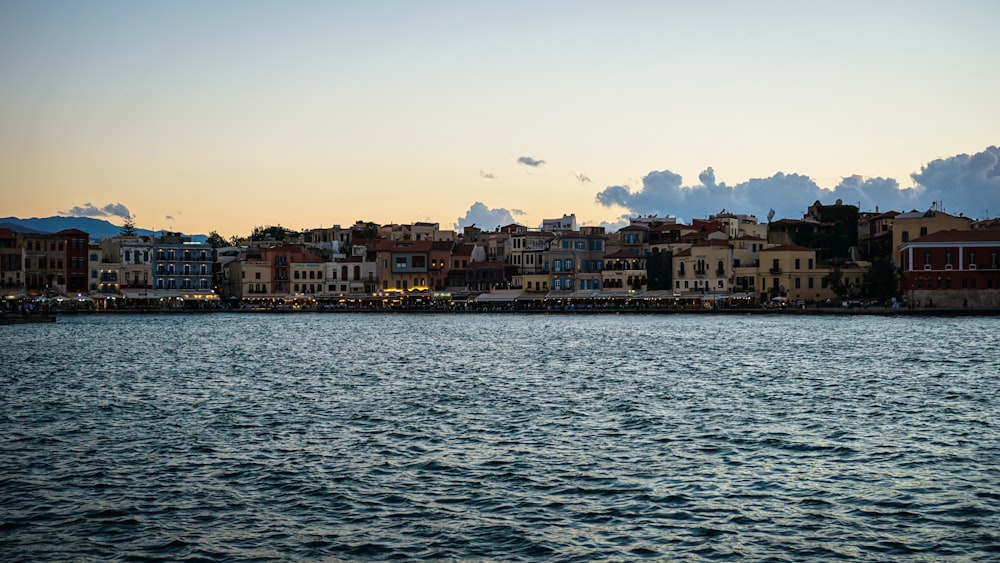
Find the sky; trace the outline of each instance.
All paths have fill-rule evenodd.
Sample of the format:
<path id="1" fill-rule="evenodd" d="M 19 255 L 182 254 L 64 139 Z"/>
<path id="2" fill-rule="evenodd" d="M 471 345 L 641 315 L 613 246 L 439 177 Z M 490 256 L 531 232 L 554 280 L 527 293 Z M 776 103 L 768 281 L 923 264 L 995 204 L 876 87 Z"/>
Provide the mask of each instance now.
<path id="1" fill-rule="evenodd" d="M 246 236 L 256 226 L 279 225 L 294 229 L 350 225 L 359 220 L 386 223 L 438 222 L 445 229 L 474 224 L 486 229 L 514 222 L 537 228 L 543 219 L 575 214 L 580 225 L 621 226 L 628 216 L 657 214 L 688 220 L 723 211 L 799 218 L 813 201 L 854 203 L 865 211 L 939 208 L 980 218 L 1000 216 L 1000 1 L 978 1 L 585 1 L 211 1 L 0 1 L 0 216 L 37 217 L 75 215 L 105 218 L 117 224 L 131 214 L 140 228 Z"/>

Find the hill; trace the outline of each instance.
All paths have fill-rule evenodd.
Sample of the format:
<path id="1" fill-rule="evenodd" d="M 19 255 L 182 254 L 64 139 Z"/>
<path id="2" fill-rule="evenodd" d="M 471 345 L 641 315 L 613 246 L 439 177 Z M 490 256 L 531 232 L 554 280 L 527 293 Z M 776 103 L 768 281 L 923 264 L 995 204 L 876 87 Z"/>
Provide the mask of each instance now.
<path id="1" fill-rule="evenodd" d="M 35 233 L 53 233 L 68 229 L 76 229 L 88 233 L 93 241 L 108 237 L 120 235 L 121 227 L 105 220 L 86 217 L 55 216 L 45 218 L 33 218 L 23 219 L 15 217 L 0 218 L 0 227 L 6 227 L 16 232 Z M 136 228 L 136 234 L 141 235 L 158 235 L 161 231 L 156 232 L 145 229 Z M 206 235 L 189 235 L 193 241 L 202 242 L 207 239 Z"/>

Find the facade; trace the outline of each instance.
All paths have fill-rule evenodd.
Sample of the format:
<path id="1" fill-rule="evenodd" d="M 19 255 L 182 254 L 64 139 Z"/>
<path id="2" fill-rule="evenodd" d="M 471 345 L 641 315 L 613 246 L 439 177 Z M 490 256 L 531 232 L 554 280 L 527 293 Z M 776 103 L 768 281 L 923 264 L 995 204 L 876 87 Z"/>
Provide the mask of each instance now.
<path id="1" fill-rule="evenodd" d="M 730 291 L 733 259 L 733 251 L 728 240 L 707 240 L 674 254 L 674 267 L 673 271 L 674 285 L 674 292 L 682 295 L 699 294 L 705 295 L 726 293 Z"/>
<path id="2" fill-rule="evenodd" d="M 760 301 L 766 301 L 779 296 L 792 301 L 818 301 L 837 298 L 826 278 L 831 273 L 829 269 L 820 269 L 817 264 L 816 250 L 796 245 L 781 245 L 765 249 L 760 252 L 756 288 L 760 294 Z"/>
<path id="3" fill-rule="evenodd" d="M 577 227 L 576 218 L 575 214 L 570 214 L 558 219 L 543 219 L 541 229 L 543 231 L 553 232 L 576 231 Z"/>
<path id="4" fill-rule="evenodd" d="M 23 252 L 15 233 L 10 228 L 0 228 L 0 286 L 5 294 L 24 291 L 23 266 Z"/>
<path id="5" fill-rule="evenodd" d="M 605 292 L 627 291 L 637 292 L 646 290 L 648 286 L 647 263 L 647 257 L 636 252 L 623 249 L 612 254 L 606 254 L 603 260 L 604 264 L 601 274 L 601 289 Z"/>
<path id="6" fill-rule="evenodd" d="M 869 260 L 883 258 L 893 260 L 893 223 L 899 212 L 893 211 L 879 213 L 876 209 L 876 213 L 863 213 L 859 215 L 858 232 L 858 242 L 862 259 Z"/>
<path id="7" fill-rule="evenodd" d="M 545 231 L 523 231 L 512 234 L 510 240 L 511 249 L 510 250 L 509 263 L 515 267 L 522 275 L 540 274 L 545 272 L 544 254 L 549 248 L 555 238 L 553 233 Z"/>
<path id="8" fill-rule="evenodd" d="M 206 243 L 191 242 L 190 237 L 183 237 L 176 233 L 170 233 L 156 240 L 152 249 L 152 288 L 160 296 L 204 295 L 212 293 L 214 255 L 212 248 Z M 143 294 L 148 293 L 148 290 L 142 289 Z M 128 266 L 123 261 L 123 269 Z"/>
<path id="9" fill-rule="evenodd" d="M 605 244 L 607 237 L 602 230 L 590 229 L 589 230 L 559 232 L 550 247 L 543 255 L 543 270 L 547 269 L 550 274 L 550 287 L 552 291 L 585 291 L 589 290 L 598 291 L 602 288 L 602 275 Z"/>
<path id="10" fill-rule="evenodd" d="M 1000 229 L 978 229 L 961 231 L 941 231 L 904 243 L 900 247 L 902 278 L 902 286 L 912 306 L 980 307 L 987 306 L 1000 306 Z"/>
<path id="11" fill-rule="evenodd" d="M 122 289 L 131 294 L 142 292 L 146 294 L 154 287 L 153 276 L 153 255 L 154 239 L 146 236 L 120 236 L 111 238 L 112 243 L 118 254 L 118 261 L 121 266 L 120 282 Z"/>
<path id="12" fill-rule="evenodd" d="M 951 215 L 935 209 L 931 209 L 925 212 L 912 211 L 898 214 L 892 221 L 892 237 L 893 263 L 898 268 L 902 266 L 901 245 L 905 243 L 940 231 L 957 230 L 962 231 L 971 229 L 972 220 L 964 217 Z"/>
<path id="13" fill-rule="evenodd" d="M 408 291 L 416 289 L 428 289 L 430 281 L 430 253 L 432 246 L 432 240 L 395 240 L 387 239 L 379 242 L 377 249 L 377 259 L 378 277 L 382 285 L 382 290 L 395 290 Z"/>

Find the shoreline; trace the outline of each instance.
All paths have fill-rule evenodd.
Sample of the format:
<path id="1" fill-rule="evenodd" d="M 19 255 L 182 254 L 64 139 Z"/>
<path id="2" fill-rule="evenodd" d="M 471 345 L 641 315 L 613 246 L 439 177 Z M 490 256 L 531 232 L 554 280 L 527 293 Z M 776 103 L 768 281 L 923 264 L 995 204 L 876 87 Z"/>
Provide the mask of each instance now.
<path id="1" fill-rule="evenodd" d="M 237 314 L 262 314 L 283 315 L 306 314 L 430 314 L 436 315 L 499 314 L 558 315 L 562 314 L 583 315 L 752 315 L 775 316 L 888 316 L 911 317 L 1000 317 L 1000 308 L 921 308 L 917 309 L 867 308 L 813 308 L 805 309 L 783 308 L 727 308 L 711 309 L 681 308 L 565 308 L 539 309 L 512 309 L 499 308 L 455 309 L 399 308 L 385 309 L 360 309 L 348 308 L 254 309 L 249 308 L 229 309 L 123 309 L 96 311 L 67 311 L 49 312 L 50 317 L 86 315 L 153 315 L 157 314 L 172 315 L 192 314 L 197 315 L 230 313 Z"/>

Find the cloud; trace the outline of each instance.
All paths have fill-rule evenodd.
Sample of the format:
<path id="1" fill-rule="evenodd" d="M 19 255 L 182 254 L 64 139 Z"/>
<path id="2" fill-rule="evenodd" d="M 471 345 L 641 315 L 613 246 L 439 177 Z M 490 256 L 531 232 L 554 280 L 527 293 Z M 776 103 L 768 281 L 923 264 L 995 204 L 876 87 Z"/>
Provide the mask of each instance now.
<path id="1" fill-rule="evenodd" d="M 910 175 L 917 185 L 915 191 L 919 193 L 921 201 L 927 205 L 936 201 L 948 212 L 953 214 L 962 212 L 970 216 L 997 216 L 1000 211 L 1000 148 L 993 146 L 973 155 L 962 154 L 948 158 L 935 160 L 921 167 L 921 171 Z"/>
<path id="2" fill-rule="evenodd" d="M 479 176 L 485 179 L 495 179 L 495 175 L 492 173 L 488 173 L 482 170 L 480 170 Z"/>
<path id="3" fill-rule="evenodd" d="M 63 215 L 83 217 L 120 217 L 125 218 L 131 215 L 128 209 L 125 205 L 119 203 L 109 204 L 99 208 L 89 202 L 79 206 L 75 206 L 68 210 L 59 213 Z"/>
<path id="4" fill-rule="evenodd" d="M 172 215 L 166 215 L 165 218 L 165 220 L 171 221 L 175 219 L 174 218 Z"/>
<path id="5" fill-rule="evenodd" d="M 768 178 L 754 178 L 732 186 L 717 181 L 711 166 L 698 175 L 699 184 L 686 187 L 680 176 L 668 170 L 652 171 L 642 178 L 642 185 L 638 188 L 622 185 L 609 186 L 596 194 L 596 201 L 606 207 L 616 206 L 625 208 L 630 216 L 653 214 L 663 216 L 671 215 L 686 219 L 707 217 L 724 209 L 732 212 L 753 214 L 763 221 L 769 209 L 775 209 L 777 218 L 800 218 L 815 201 L 831 204 L 840 199 L 846 204 L 857 205 L 863 211 L 924 210 L 939 202 L 949 213 L 976 216 L 996 215 L 1000 210 L 1000 148 L 990 147 L 974 155 L 961 155 L 933 161 L 911 176 L 917 185 L 911 188 L 900 189 L 898 181 L 891 178 L 864 178 L 858 175 L 847 176 L 833 189 L 822 189 L 810 178 L 801 174 L 778 172 Z"/>
<path id="6" fill-rule="evenodd" d="M 587 176 L 583 174 L 572 173 L 580 183 L 590 183 L 591 179 Z"/>
<path id="7" fill-rule="evenodd" d="M 519 209 L 512 209 L 511 208 L 510 213 L 515 216 L 523 216 L 528 214 L 524 211 Z"/>
<path id="8" fill-rule="evenodd" d="M 480 202 L 475 202 L 469 209 L 464 217 L 459 218 L 455 226 L 455 230 L 460 230 L 464 227 L 474 225 L 484 230 L 492 229 L 498 226 L 502 226 L 514 223 L 512 212 L 503 208 L 490 209 L 484 204 Z M 515 210 L 515 212 L 521 214 L 522 212 Z"/>
<path id="9" fill-rule="evenodd" d="M 545 163 L 545 160 L 537 160 L 531 157 L 527 156 L 522 156 L 517 159 L 517 163 L 532 167 L 537 167 Z"/>

